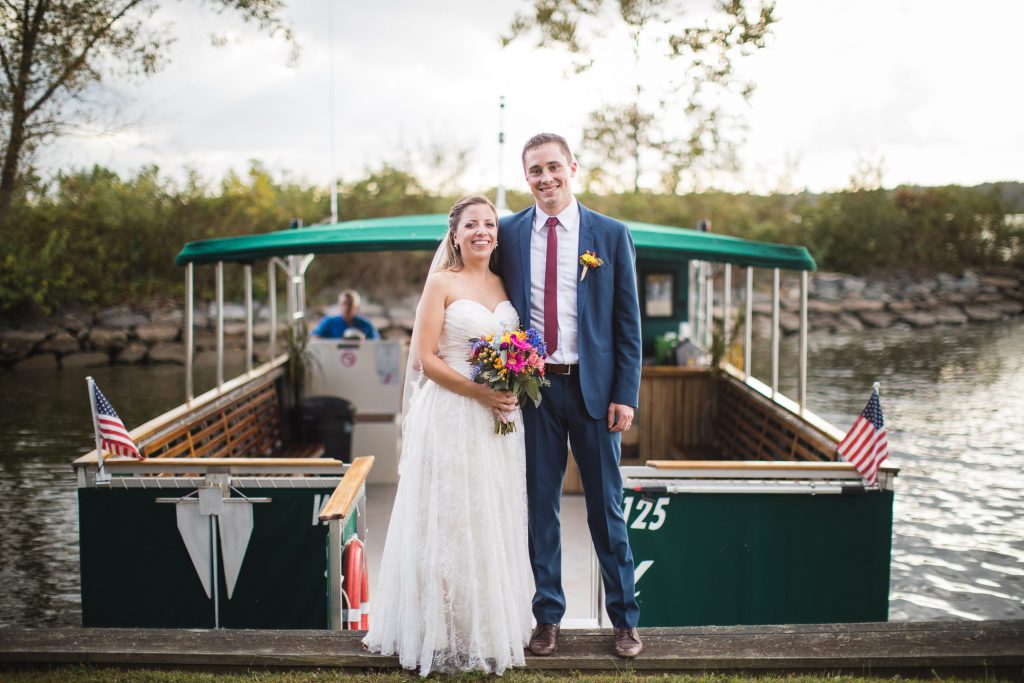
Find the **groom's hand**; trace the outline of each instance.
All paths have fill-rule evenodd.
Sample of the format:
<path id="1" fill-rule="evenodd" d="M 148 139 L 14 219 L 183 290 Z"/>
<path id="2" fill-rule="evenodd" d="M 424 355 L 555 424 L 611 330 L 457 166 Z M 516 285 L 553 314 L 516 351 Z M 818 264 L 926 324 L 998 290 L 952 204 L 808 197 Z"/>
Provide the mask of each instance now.
<path id="1" fill-rule="evenodd" d="M 624 432 L 630 429 L 634 415 L 634 409 L 630 406 L 622 404 L 610 403 L 608 411 L 608 427 L 610 432 Z"/>

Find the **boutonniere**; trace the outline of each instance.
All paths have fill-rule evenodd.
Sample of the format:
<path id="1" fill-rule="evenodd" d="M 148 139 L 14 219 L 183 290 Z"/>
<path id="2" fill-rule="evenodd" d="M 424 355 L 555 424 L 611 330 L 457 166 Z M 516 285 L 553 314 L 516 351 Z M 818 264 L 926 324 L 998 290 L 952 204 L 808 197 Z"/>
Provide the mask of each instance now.
<path id="1" fill-rule="evenodd" d="M 596 269 L 602 266 L 604 262 L 596 253 L 588 250 L 586 251 L 580 256 L 579 263 L 582 267 L 582 271 L 580 277 L 580 282 L 582 282 L 591 268 Z"/>

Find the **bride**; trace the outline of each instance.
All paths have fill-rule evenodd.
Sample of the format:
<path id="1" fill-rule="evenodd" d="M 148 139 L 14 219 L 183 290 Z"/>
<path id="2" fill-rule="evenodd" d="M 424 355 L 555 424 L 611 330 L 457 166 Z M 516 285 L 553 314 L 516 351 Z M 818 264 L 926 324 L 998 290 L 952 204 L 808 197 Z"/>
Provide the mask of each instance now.
<path id="1" fill-rule="evenodd" d="M 497 413 L 509 414 L 522 423 L 515 395 L 470 381 L 469 339 L 516 326 L 520 323 L 499 276 L 493 272 L 498 223 L 495 207 L 485 197 L 471 196 L 456 202 L 449 215 L 449 229 L 435 257 L 417 311 L 410 354 L 410 377 L 424 376 L 407 385 L 399 484 L 385 544 L 370 630 L 363 641 L 369 651 L 398 656 L 403 668 L 419 668 L 421 674 L 478 670 L 500 674 L 510 667 L 525 664 L 524 647 L 530 638 L 534 584 L 528 555 L 524 433 L 522 427 L 507 435 L 495 435 L 494 420 Z"/>

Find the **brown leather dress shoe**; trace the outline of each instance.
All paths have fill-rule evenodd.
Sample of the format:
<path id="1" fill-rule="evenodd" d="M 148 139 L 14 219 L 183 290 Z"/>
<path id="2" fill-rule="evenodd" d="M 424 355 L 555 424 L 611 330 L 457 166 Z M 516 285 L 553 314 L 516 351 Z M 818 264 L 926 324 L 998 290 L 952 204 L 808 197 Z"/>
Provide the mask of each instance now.
<path id="1" fill-rule="evenodd" d="M 643 651 L 644 647 L 640 639 L 637 628 L 614 628 L 614 645 L 616 655 L 623 658 L 633 658 L 639 655 Z"/>
<path id="2" fill-rule="evenodd" d="M 538 624 L 533 631 L 529 643 L 528 648 L 532 654 L 539 656 L 546 656 L 554 654 L 557 650 L 557 639 L 560 627 L 558 624 Z"/>

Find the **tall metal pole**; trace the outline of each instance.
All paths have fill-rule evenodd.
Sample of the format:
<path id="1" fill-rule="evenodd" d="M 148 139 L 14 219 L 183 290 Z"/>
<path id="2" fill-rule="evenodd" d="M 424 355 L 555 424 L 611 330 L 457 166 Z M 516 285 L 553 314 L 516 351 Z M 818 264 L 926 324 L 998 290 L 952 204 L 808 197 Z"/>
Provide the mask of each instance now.
<path id="1" fill-rule="evenodd" d="M 186 390 L 186 403 L 191 402 L 194 397 L 194 317 L 194 264 L 190 262 L 186 265 L 185 274 L 185 319 L 184 323 L 185 343 L 185 368 Z"/>
<path id="2" fill-rule="evenodd" d="M 801 271 L 800 290 L 800 328 L 799 351 L 798 397 L 799 411 L 802 416 L 806 408 L 807 398 L 808 342 L 807 338 L 808 332 L 808 317 L 807 313 L 808 299 L 808 271 Z"/>
<path id="3" fill-rule="evenodd" d="M 503 164 L 505 137 L 504 128 L 505 97 L 501 96 L 499 100 L 499 130 L 498 141 L 499 145 L 498 164 L 498 184 L 496 196 L 496 207 L 500 213 L 508 210 L 506 203 L 506 194 L 503 179 Z"/>
<path id="4" fill-rule="evenodd" d="M 754 271 L 753 266 L 748 265 L 746 269 L 745 315 L 744 324 L 744 373 L 745 379 L 749 379 L 752 375 L 751 369 L 752 343 L 753 307 L 753 287 Z"/>
<path id="5" fill-rule="evenodd" d="M 714 287 L 713 276 L 714 278 L 714 267 L 709 263 L 704 265 L 706 270 L 705 277 L 705 318 L 704 341 L 704 348 L 710 351 L 713 337 L 713 309 Z"/>
<path id="6" fill-rule="evenodd" d="M 338 207 L 335 144 L 334 98 L 335 90 L 333 35 L 332 5 L 335 0 L 326 0 L 327 10 L 329 65 L 329 105 L 328 109 L 329 123 L 330 171 L 330 200 L 331 224 L 338 223 Z"/>
<path id="7" fill-rule="evenodd" d="M 771 395 L 774 400 L 778 391 L 779 363 L 780 321 L 780 270 L 777 268 L 773 268 L 772 293 L 772 318 L 771 341 Z"/>
<path id="8" fill-rule="evenodd" d="M 251 372 L 253 368 L 253 347 L 254 325 L 252 264 L 244 264 L 244 280 L 246 304 L 246 371 Z"/>
<path id="9" fill-rule="evenodd" d="M 268 302 L 270 309 L 269 355 L 272 361 L 276 356 L 277 334 L 277 314 L 276 267 L 276 259 L 271 259 L 268 264 Z"/>
<path id="10" fill-rule="evenodd" d="M 731 326 L 732 286 L 732 264 L 725 264 L 723 276 L 723 332 L 726 345 L 726 352 L 733 341 L 731 338 Z"/>
<path id="11" fill-rule="evenodd" d="M 218 261 L 216 265 L 216 338 L 217 349 L 216 380 L 218 389 L 223 385 L 224 381 L 224 261 Z"/>

